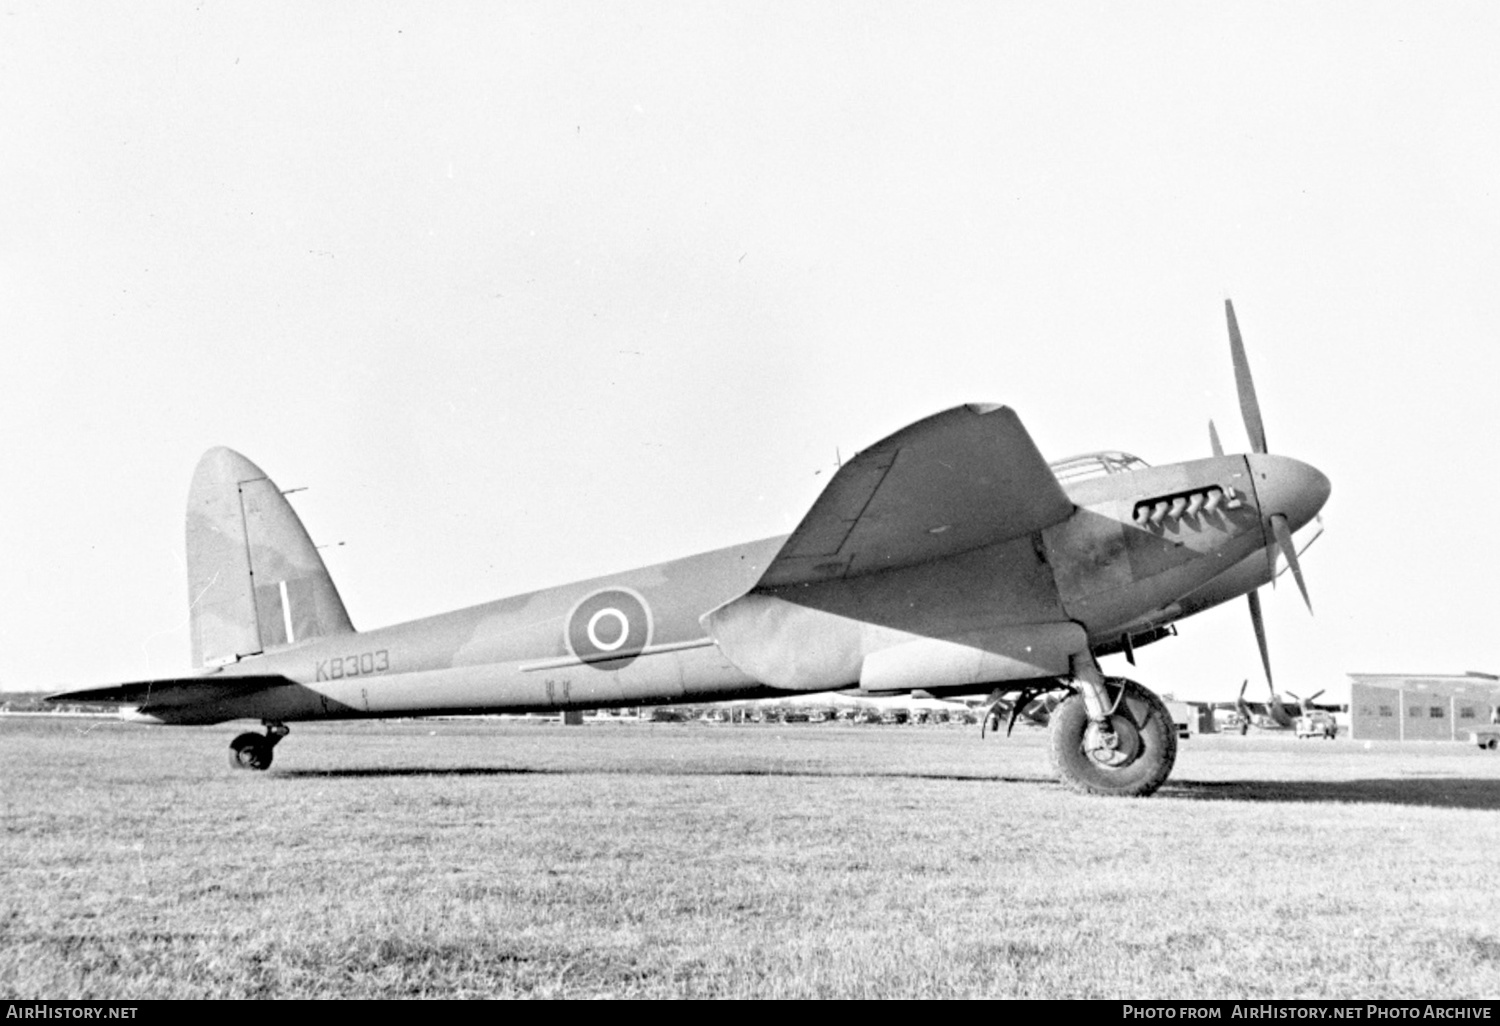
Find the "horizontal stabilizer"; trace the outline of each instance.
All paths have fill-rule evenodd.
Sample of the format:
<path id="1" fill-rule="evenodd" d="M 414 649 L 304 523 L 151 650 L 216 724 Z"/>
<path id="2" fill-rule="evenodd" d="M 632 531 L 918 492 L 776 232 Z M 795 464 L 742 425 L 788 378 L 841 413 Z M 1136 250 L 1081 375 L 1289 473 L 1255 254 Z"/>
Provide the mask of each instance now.
<path id="1" fill-rule="evenodd" d="M 65 692 L 47 696 L 48 702 L 93 702 L 134 704 L 144 711 L 192 705 L 238 697 L 260 691 L 295 684 L 293 680 L 280 675 L 262 675 L 225 677 L 211 675 L 125 683 Z"/>
<path id="2" fill-rule="evenodd" d="M 840 468 L 755 586 L 758 591 L 863 575 L 922 563 L 1017 538 L 1056 524 L 1072 513 L 1072 504 L 1013 410 L 1005 406 L 968 405 L 956 407 L 912 424 L 864 450 Z"/>

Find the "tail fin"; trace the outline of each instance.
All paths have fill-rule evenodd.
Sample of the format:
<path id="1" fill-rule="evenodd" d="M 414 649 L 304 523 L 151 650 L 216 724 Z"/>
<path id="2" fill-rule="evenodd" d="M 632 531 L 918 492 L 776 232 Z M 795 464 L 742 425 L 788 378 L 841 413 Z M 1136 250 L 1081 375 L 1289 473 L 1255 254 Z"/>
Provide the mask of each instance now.
<path id="1" fill-rule="evenodd" d="M 354 632 L 347 612 L 318 552 L 289 503 L 265 473 L 239 453 L 222 447 L 209 450 L 199 461 L 189 492 L 186 525 L 187 557 L 193 660 L 195 666 L 217 665 L 315 637 Z"/>

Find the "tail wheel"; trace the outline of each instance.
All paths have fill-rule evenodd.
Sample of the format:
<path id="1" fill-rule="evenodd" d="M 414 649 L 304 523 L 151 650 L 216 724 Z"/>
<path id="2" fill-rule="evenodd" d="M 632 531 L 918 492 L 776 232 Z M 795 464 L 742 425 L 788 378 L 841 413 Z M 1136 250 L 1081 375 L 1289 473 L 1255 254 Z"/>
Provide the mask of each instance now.
<path id="1" fill-rule="evenodd" d="M 1054 767 L 1064 785 L 1080 793 L 1143 798 L 1157 790 L 1169 775 L 1174 765 L 1177 747 L 1177 728 L 1163 702 L 1153 693 L 1135 682 L 1113 677 L 1105 683 L 1113 701 L 1108 723 L 1114 735 L 1114 746 L 1101 745 L 1098 729 L 1090 722 L 1081 693 L 1070 694 L 1053 712 L 1051 722 L 1051 754 Z"/>
<path id="2" fill-rule="evenodd" d="M 235 769 L 266 770 L 271 766 L 273 755 L 273 747 L 266 736 L 253 733 L 245 733 L 237 737 L 231 742 L 229 760 L 230 766 Z"/>

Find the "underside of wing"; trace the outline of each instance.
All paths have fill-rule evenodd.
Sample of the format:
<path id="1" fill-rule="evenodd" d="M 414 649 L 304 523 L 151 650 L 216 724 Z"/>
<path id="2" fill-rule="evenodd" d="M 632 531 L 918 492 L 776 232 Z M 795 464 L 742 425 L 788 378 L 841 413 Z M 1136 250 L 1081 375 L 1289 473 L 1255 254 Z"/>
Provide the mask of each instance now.
<path id="1" fill-rule="evenodd" d="M 280 675 L 229 676 L 207 676 L 164 679 L 125 683 L 65 692 L 47 696 L 48 702 L 88 702 L 129 704 L 138 706 L 143 713 L 156 709 L 176 708 L 240 697 L 260 691 L 295 684 L 292 680 Z"/>
<path id="2" fill-rule="evenodd" d="M 784 545 L 756 586 L 758 591 L 852 577 L 922 563 L 1030 534 L 1065 519 L 1074 508 L 1014 411 L 1004 406 L 970 404 L 950 409 L 910 425 L 861 452 L 840 469 Z"/>

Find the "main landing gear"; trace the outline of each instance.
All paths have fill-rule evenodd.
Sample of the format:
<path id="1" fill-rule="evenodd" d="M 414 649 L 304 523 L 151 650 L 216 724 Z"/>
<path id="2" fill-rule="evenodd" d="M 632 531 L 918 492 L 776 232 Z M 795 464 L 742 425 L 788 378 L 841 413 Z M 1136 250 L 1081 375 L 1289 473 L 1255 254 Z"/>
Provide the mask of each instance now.
<path id="1" fill-rule="evenodd" d="M 266 722 L 266 735 L 247 733 L 239 735 L 230 744 L 229 766 L 236 769 L 265 770 L 272 764 L 274 746 L 289 733 L 289 728 L 278 722 Z"/>
<path id="2" fill-rule="evenodd" d="M 1051 717 L 1051 758 L 1063 784 L 1080 793 L 1141 798 L 1156 791 L 1167 778 L 1175 762 L 1178 730 L 1161 698 L 1137 683 L 1123 678 L 1104 678 L 1090 657 L 1087 666 L 1074 668 L 1078 688 L 1056 708 Z"/>

